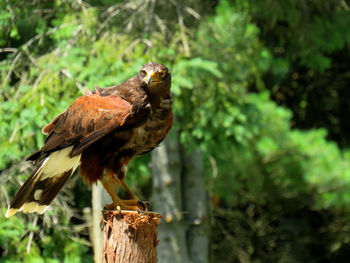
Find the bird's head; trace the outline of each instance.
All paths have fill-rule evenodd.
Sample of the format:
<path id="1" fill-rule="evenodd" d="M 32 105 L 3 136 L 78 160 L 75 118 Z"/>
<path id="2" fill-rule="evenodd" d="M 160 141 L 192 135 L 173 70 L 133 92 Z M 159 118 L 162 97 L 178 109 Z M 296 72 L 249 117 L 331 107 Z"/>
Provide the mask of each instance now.
<path id="1" fill-rule="evenodd" d="M 171 81 L 171 74 L 167 67 L 162 64 L 154 63 L 148 63 L 142 67 L 139 73 L 139 76 L 142 82 L 146 84 L 147 88 L 147 91 L 153 96 L 159 96 L 161 100 L 163 98 L 164 98 L 169 95 L 170 91 Z"/>

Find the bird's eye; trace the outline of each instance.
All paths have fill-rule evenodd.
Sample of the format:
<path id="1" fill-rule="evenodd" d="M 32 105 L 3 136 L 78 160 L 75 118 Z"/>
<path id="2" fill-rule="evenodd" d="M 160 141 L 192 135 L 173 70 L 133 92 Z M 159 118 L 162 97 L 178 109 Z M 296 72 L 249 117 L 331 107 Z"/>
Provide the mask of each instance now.
<path id="1" fill-rule="evenodd" d="M 166 77 L 166 72 L 162 71 L 159 73 L 162 80 L 163 79 Z"/>
<path id="2" fill-rule="evenodd" d="M 144 70 L 141 70 L 140 73 L 142 77 L 145 77 L 147 74 L 148 73 Z"/>

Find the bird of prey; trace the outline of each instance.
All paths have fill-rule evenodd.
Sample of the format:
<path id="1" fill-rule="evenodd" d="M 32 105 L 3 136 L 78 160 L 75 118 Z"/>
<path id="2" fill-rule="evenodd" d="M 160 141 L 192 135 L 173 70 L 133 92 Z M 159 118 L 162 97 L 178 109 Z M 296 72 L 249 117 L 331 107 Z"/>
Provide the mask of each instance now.
<path id="1" fill-rule="evenodd" d="M 135 156 L 144 154 L 158 146 L 167 135 L 173 124 L 172 101 L 170 96 L 171 74 L 167 67 L 161 64 L 149 63 L 142 67 L 138 74 L 119 85 L 103 88 L 95 87 L 95 91 L 88 91 L 82 96 L 76 99 L 65 111 L 54 118 L 52 122 L 45 126 L 41 131 L 48 136 L 42 148 L 26 159 L 36 161 L 36 168 L 32 174 L 17 192 L 6 213 L 6 217 L 10 217 L 20 211 L 27 213 L 44 213 L 49 205 L 76 168 L 80 165 L 80 175 L 91 184 L 100 181 L 113 200 L 113 204 L 105 206 L 109 209 L 145 210 L 147 202 L 140 201 L 125 182 L 128 162 Z M 120 185 L 125 192 L 126 200 L 122 200 L 116 192 Z"/>

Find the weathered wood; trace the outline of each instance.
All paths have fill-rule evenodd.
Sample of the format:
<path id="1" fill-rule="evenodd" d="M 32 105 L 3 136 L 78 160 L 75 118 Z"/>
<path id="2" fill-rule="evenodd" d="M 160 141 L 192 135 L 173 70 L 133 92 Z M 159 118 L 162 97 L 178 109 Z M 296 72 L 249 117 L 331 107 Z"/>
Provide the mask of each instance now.
<path id="1" fill-rule="evenodd" d="M 102 263 L 125 263 L 129 262 L 138 263 L 157 263 L 157 256 L 156 249 L 158 242 L 157 228 L 162 214 L 151 212 L 140 213 L 133 211 L 126 211 L 122 210 L 120 214 L 118 211 L 103 211 L 103 242 Z"/>

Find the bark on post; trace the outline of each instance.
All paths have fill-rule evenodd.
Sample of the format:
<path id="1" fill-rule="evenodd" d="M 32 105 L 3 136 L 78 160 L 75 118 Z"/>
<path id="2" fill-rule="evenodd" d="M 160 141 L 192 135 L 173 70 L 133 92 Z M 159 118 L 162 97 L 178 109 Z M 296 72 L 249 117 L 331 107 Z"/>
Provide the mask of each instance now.
<path id="1" fill-rule="evenodd" d="M 140 213 L 132 211 L 121 211 L 121 215 L 118 211 L 103 211 L 103 242 L 102 263 L 124 263 L 128 262 L 139 263 L 157 263 L 157 257 L 156 248 L 158 244 L 157 229 L 161 215 L 161 214 L 153 212 L 148 212 Z"/>

